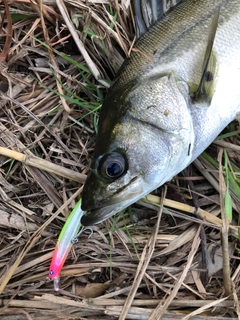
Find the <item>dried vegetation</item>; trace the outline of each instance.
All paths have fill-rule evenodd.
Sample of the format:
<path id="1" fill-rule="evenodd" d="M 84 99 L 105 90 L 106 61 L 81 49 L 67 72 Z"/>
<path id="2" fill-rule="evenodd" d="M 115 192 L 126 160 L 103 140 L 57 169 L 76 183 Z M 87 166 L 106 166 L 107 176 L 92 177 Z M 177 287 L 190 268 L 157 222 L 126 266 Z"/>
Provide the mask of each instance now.
<path id="1" fill-rule="evenodd" d="M 69 255 L 61 277 L 61 290 L 58 294 L 53 291 L 53 284 L 46 280 L 52 252 L 63 223 L 79 197 L 92 154 L 97 127 L 98 113 L 107 87 L 124 59 L 130 52 L 135 39 L 133 17 L 130 1 L 95 1 L 59 0 L 55 1 L 5 0 L 0 2 L 1 17 L 0 52 L 0 164 L 0 288 L 1 320 L 50 319 L 230 319 L 240 319 L 240 272 L 238 238 L 238 230 L 240 206 L 239 186 L 240 150 L 239 126 L 237 120 L 227 128 L 225 138 L 217 141 L 186 171 L 153 195 L 135 205 L 125 213 L 94 227 L 94 235 L 89 240 L 87 232 L 83 234 Z M 228 222 L 233 207 L 231 224 Z M 237 130 L 238 135 L 230 133 Z"/>

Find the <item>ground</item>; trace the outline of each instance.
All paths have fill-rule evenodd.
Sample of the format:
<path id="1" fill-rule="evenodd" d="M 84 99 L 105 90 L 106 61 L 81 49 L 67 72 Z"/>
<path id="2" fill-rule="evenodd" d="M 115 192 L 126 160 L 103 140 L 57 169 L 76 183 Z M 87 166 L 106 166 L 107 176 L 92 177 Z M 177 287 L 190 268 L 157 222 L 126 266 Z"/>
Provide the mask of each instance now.
<path id="1" fill-rule="evenodd" d="M 239 299 L 240 295 L 239 236 L 240 186 L 239 177 L 240 141 L 238 120 L 231 123 L 218 140 L 185 171 L 147 198 L 142 200 L 124 212 L 94 227 L 92 237 L 87 230 L 72 248 L 61 274 L 61 289 L 58 293 L 53 290 L 53 283 L 47 279 L 51 257 L 63 224 L 79 198 L 91 160 L 97 129 L 98 113 L 108 86 L 124 60 L 130 53 L 135 40 L 135 32 L 132 8 L 129 1 L 38 1 L 18 0 L 9 2 L 5 0 L 0 2 L 2 20 L 0 38 L 1 50 L 0 57 L 0 120 L 0 266 L 1 320 L 42 319 L 179 319 L 240 319 Z"/>

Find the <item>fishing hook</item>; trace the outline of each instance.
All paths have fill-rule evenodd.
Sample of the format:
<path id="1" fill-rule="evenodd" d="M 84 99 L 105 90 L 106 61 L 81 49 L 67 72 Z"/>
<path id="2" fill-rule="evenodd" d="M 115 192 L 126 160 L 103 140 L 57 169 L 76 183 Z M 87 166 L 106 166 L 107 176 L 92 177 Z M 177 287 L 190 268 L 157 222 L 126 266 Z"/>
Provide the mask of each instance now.
<path id="1" fill-rule="evenodd" d="M 80 240 L 78 239 L 83 232 L 87 230 L 91 231 L 90 232 L 90 236 L 89 234 L 88 239 L 91 238 L 92 234 L 93 236 L 93 229 L 90 227 L 82 227 L 79 232 L 71 241 L 72 244 L 75 244 Z"/>

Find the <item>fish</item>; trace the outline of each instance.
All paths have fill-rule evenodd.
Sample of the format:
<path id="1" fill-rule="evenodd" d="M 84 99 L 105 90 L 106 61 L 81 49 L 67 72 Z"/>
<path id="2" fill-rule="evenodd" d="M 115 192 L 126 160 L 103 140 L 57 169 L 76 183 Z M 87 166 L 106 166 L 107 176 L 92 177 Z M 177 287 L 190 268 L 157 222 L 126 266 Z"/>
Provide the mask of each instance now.
<path id="1" fill-rule="evenodd" d="M 86 211 L 80 222 L 85 226 L 100 223 L 134 203 L 171 179 L 185 168 L 200 155 L 229 123 L 235 119 L 240 110 L 240 0 L 235 0 L 187 0 L 179 4 L 145 32 L 138 40 L 130 56 L 124 63 L 107 93 L 100 113 L 99 128 L 91 166 L 82 193 L 82 210 Z"/>
<path id="2" fill-rule="evenodd" d="M 74 242 L 76 242 L 77 237 L 78 237 L 83 229 L 81 229 L 82 226 L 80 221 L 84 213 L 81 209 L 82 198 L 77 203 L 67 219 L 61 231 L 59 236 L 53 253 L 52 258 L 49 269 L 48 275 L 48 279 L 52 279 L 54 284 L 54 290 L 59 292 L 60 288 L 60 275 L 61 271 L 69 253 Z"/>

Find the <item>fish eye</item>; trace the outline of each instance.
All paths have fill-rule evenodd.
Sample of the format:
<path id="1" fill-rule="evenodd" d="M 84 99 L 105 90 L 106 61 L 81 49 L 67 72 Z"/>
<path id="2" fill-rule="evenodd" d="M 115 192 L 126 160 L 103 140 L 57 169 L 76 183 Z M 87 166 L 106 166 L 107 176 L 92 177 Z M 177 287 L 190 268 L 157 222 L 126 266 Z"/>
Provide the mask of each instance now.
<path id="1" fill-rule="evenodd" d="M 119 178 L 125 174 L 128 168 L 127 167 L 127 163 L 124 157 L 120 153 L 116 152 L 112 152 L 105 155 L 100 159 L 98 167 L 98 171 L 100 175 L 104 178 L 112 180 L 115 180 Z"/>
<path id="2" fill-rule="evenodd" d="M 50 269 L 49 274 L 51 277 L 54 273 L 54 271 L 52 270 L 51 271 Z"/>

